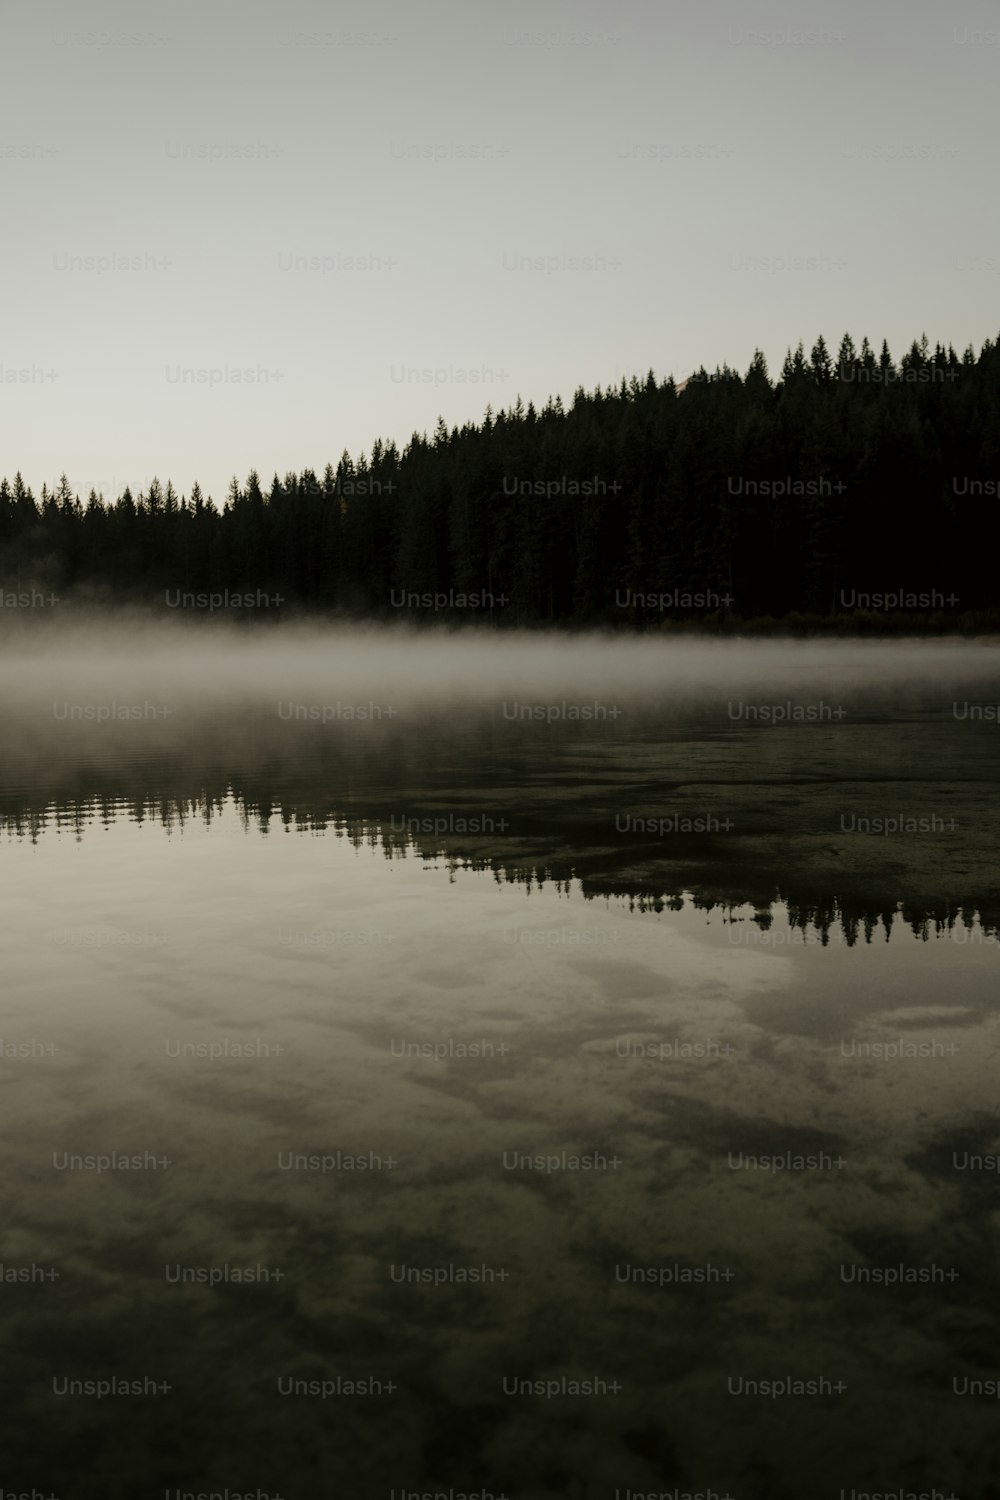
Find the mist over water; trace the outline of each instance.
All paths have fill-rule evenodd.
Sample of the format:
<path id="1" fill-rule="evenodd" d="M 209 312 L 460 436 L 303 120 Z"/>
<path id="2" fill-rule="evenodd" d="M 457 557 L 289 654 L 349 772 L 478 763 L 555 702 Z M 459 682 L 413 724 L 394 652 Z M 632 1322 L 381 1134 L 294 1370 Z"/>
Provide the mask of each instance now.
<path id="1" fill-rule="evenodd" d="M 266 830 L 271 817 L 310 827 L 341 827 L 397 850 L 445 853 L 522 881 L 578 878 L 584 893 L 622 893 L 654 904 L 688 890 L 699 899 L 767 907 L 781 897 L 819 922 L 850 907 L 861 923 L 884 922 L 902 902 L 915 925 L 1000 914 L 991 843 L 997 831 L 986 791 L 997 770 L 1000 647 L 986 641 L 758 641 L 393 629 L 337 630 L 303 623 L 252 628 L 133 615 L 129 622 L 82 613 L 73 626 L 10 634 L 0 666 L 2 809 L 8 828 L 38 830 L 59 816 L 84 829 L 98 803 L 106 816 L 155 814 L 168 821 L 231 799 Z"/>
<path id="2" fill-rule="evenodd" d="M 53 1443 L 46 1482 L 68 1494 L 82 1467 L 121 1497 L 146 1485 L 254 1483 L 273 1495 L 434 1489 L 541 1497 L 685 1490 L 787 1498 L 813 1492 L 818 1471 L 860 1491 L 889 1473 L 917 1490 L 938 1481 L 988 1494 L 999 1453 L 991 1407 L 955 1395 L 992 1368 L 996 1244 L 989 1161 L 997 1155 L 1000 723 L 1000 648 L 992 642 L 758 641 L 236 625 L 79 615 L 71 627 L 7 631 L 0 658 L 1 1077 L 7 1216 L 0 1331 L 19 1380 L 0 1421 L 3 1450 L 18 1473 L 37 1463 L 39 1419 Z M 140 1382 L 97 1397 L 87 1381 Z"/>
<path id="3" fill-rule="evenodd" d="M 995 680 L 1000 642 L 951 639 L 877 641 L 751 639 L 619 634 L 467 629 L 335 627 L 304 621 L 252 626 L 133 613 L 105 616 L 77 610 L 70 624 L 56 621 L 7 630 L 1 671 L 5 691 L 25 691 L 45 668 L 45 685 L 73 680 L 83 692 L 130 684 L 181 696 L 184 707 L 214 701 L 221 708 L 318 687 L 383 696 L 409 709 L 454 697 L 474 704 L 508 694 L 550 697 L 613 691 L 637 707 L 666 699 L 680 706 L 739 689 L 788 693 L 790 682 L 829 686 L 826 674 L 835 672 L 837 691 L 891 695 L 897 690 Z"/>
<path id="4" fill-rule="evenodd" d="M 789 723 L 811 711 L 813 722 L 841 722 L 850 715 L 894 717 L 923 710 L 955 716 L 954 703 L 995 687 L 1000 675 L 1000 645 L 943 640 L 886 642 L 771 641 L 514 632 L 326 628 L 300 622 L 249 629 L 224 623 L 166 622 L 139 614 L 126 621 L 82 612 L 71 624 L 8 632 L 0 662 L 0 686 L 5 710 L 0 731 L 5 764 L 32 764 L 38 756 L 106 753 L 109 747 L 143 743 L 163 749 L 199 742 L 206 732 L 224 733 L 235 715 L 254 715 L 255 741 L 278 747 L 284 723 L 383 728 L 402 733 L 453 713 L 472 723 L 611 726 L 627 734 L 629 725 L 692 721 L 722 729 L 741 722 Z"/>

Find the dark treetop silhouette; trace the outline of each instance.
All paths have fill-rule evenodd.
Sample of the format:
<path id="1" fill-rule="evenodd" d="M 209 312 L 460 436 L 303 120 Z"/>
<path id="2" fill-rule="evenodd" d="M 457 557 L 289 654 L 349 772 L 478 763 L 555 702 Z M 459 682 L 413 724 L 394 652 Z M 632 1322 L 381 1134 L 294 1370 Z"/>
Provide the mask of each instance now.
<path id="1" fill-rule="evenodd" d="M 0 586 L 8 594 L 39 587 L 59 596 L 198 607 L 211 592 L 239 601 L 373 618 L 425 613 L 508 624 L 609 624 L 635 627 L 663 621 L 740 622 L 766 617 L 847 623 L 975 629 L 1000 618 L 983 556 L 995 555 L 1000 537 L 1000 341 L 986 340 L 979 355 L 916 341 L 899 361 L 845 335 L 834 361 L 822 336 L 807 357 L 800 343 L 773 384 L 759 351 L 743 377 L 730 368 L 696 372 L 680 392 L 672 380 L 640 379 L 588 394 L 579 389 L 568 411 L 557 397 L 538 412 L 530 402 L 449 431 L 442 417 L 432 438 L 415 434 L 403 451 L 379 440 L 367 456 L 262 484 L 253 470 L 243 486 L 234 478 L 220 510 L 194 485 L 188 497 L 154 479 L 145 494 L 124 493 L 112 504 L 92 492 L 82 504 L 66 478 L 36 499 L 20 477 L 0 483 Z M 884 596 L 895 595 L 891 622 Z"/>

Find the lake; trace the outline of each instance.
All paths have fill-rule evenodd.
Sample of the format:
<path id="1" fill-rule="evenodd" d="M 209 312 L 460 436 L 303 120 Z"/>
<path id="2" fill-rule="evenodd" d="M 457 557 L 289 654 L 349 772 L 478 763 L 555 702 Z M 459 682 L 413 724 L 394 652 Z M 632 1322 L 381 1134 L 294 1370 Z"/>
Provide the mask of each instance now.
<path id="1" fill-rule="evenodd" d="M 249 631 L 133 619 L 5 633 L 0 666 L 2 1161 L 0 1481 L 6 1491 L 118 1498 L 208 1492 L 265 1496 L 627 1497 L 698 1494 L 744 1500 L 913 1490 L 984 1499 L 999 1496 L 1000 950 L 1000 648 L 994 642 L 802 642 L 356 631 L 293 624 Z"/>

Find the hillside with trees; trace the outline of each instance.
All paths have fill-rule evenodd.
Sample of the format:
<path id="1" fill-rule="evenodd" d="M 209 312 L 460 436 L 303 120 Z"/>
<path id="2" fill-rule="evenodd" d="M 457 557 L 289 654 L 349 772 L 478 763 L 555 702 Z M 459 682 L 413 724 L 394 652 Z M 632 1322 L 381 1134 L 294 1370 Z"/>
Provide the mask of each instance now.
<path id="1" fill-rule="evenodd" d="M 1000 619 L 990 565 L 1000 542 L 1000 339 L 963 353 L 919 339 L 900 359 L 845 335 L 834 355 L 823 338 L 789 353 L 775 382 L 758 351 L 744 375 L 728 367 L 697 371 L 682 387 L 653 376 L 575 395 L 568 409 L 557 396 L 539 410 L 523 401 L 458 429 L 440 420 L 433 436 L 415 434 L 403 450 L 378 440 L 369 454 L 263 482 L 254 470 L 216 505 L 196 483 L 187 496 L 155 479 L 145 493 L 78 497 L 65 479 L 35 495 L 19 474 L 0 483 L 0 587 L 10 604 L 28 588 L 65 598 L 197 608 L 206 594 L 281 598 L 281 609 L 380 619 L 421 616 L 508 625 L 648 626 L 675 621 L 722 627 L 760 620 L 850 622 L 920 617 L 942 628 L 977 628 Z"/>

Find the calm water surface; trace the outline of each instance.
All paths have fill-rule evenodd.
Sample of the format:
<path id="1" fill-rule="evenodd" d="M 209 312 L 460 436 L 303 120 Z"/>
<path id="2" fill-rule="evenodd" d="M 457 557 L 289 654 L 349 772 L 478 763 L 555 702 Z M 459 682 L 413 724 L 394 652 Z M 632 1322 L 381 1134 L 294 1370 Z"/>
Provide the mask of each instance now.
<path id="1" fill-rule="evenodd" d="M 119 1497 L 209 1491 L 299 1497 L 451 1492 L 536 1499 L 714 1491 L 740 1499 L 897 1490 L 1000 1496 L 997 1412 L 1000 1226 L 998 724 L 954 708 L 1000 702 L 1000 655 L 994 646 L 510 646 L 392 640 L 331 656 L 331 641 L 122 642 L 13 640 L 0 673 L 9 711 L 0 738 L 2 1050 L 2 1470 L 4 1490 Z M 781 723 L 746 716 L 745 706 L 825 704 L 844 714 Z M 109 704 L 169 708 L 161 717 L 99 718 Z M 552 704 L 619 706 L 619 714 L 576 719 Z M 284 709 L 338 704 L 326 724 Z M 862 833 L 859 818 L 897 818 L 898 830 Z M 545 716 L 511 717 L 512 703 L 546 707 Z M 344 717 L 364 703 L 395 712 Z"/>

